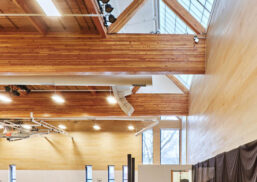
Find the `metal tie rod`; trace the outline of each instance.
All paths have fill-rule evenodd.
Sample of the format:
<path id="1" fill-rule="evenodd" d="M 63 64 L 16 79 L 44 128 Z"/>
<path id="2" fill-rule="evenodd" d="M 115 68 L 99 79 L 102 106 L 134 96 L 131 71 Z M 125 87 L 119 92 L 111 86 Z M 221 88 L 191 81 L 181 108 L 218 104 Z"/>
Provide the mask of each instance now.
<path id="1" fill-rule="evenodd" d="M 17 14 L 7 13 L 9 14 L 4 13 L 0 13 L 0 17 L 102 17 L 105 15 L 101 14 L 63 14 L 59 16 L 49 16 L 45 14 Z"/>

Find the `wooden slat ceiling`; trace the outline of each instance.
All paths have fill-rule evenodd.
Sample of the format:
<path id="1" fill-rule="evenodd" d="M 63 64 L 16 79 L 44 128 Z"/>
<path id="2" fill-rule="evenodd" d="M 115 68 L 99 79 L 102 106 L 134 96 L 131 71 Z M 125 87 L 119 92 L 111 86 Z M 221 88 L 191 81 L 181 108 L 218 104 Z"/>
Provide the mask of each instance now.
<path id="1" fill-rule="evenodd" d="M 98 34 L 96 27 L 91 17 L 61 17 L 57 18 L 51 17 L 35 17 L 44 24 L 45 24 L 48 32 L 74 32 L 88 34 Z M 33 25 L 28 19 L 27 17 L 0 17 L 0 32 L 35 32 L 37 31 Z M 90 14 L 84 0 L 55 0 L 54 2 L 58 10 L 63 14 Z M 0 13 L 4 13 L 6 14 L 11 13 L 15 14 L 34 13 L 43 14 L 42 10 L 36 2 L 35 0 L 21 0 L 29 6 L 30 12 L 25 12 L 13 2 L 16 0 L 1 0 L 0 7 Z"/>
<path id="2" fill-rule="evenodd" d="M 61 95 L 67 101 L 63 104 L 56 104 L 51 98 L 54 92 L 50 93 L 39 93 L 33 92 L 25 96 L 12 96 L 13 103 L 4 104 L 0 104 L 0 118 L 11 118 L 30 117 L 30 112 L 33 112 L 35 117 L 45 117 L 46 114 L 50 117 L 72 117 L 95 116 L 125 116 L 124 112 L 120 109 L 119 104 L 111 105 L 107 102 L 106 98 L 111 93 L 105 93 L 101 92 L 94 95 L 89 92 L 83 92 L 79 93 L 75 92 L 71 93 L 62 92 Z M 134 94 L 127 97 L 128 102 L 132 104 L 135 109 L 133 116 L 150 116 L 173 115 L 187 115 L 188 111 L 188 95 L 180 94 Z"/>

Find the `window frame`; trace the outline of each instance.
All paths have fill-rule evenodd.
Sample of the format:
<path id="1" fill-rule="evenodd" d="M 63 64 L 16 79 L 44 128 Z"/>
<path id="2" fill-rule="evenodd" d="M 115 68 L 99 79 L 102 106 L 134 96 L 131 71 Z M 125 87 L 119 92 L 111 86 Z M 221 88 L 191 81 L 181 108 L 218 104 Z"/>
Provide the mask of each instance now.
<path id="1" fill-rule="evenodd" d="M 115 182 L 115 165 L 108 165 L 108 182 Z M 114 178 L 112 179 L 110 179 L 110 167 L 113 167 L 114 169 Z"/>
<path id="2" fill-rule="evenodd" d="M 142 149 L 141 147 L 142 153 L 141 151 L 142 155 L 142 164 L 145 165 L 150 165 L 154 163 L 154 156 L 153 158 L 154 154 L 154 133 L 153 129 L 149 129 L 145 131 L 142 133 L 142 139 L 141 144 L 142 142 Z M 153 147 L 152 152 L 152 162 L 148 164 L 149 163 L 144 163 L 144 155 L 143 151 L 145 150 L 143 150 L 144 144 L 144 132 L 148 131 L 149 130 L 153 131 L 152 132 L 152 147 L 153 145 L 152 149 Z"/>
<path id="3" fill-rule="evenodd" d="M 86 176 L 85 174 L 86 178 L 85 181 L 88 182 L 93 182 L 93 169 L 92 165 L 86 165 L 85 168 Z M 88 179 L 88 167 L 91 167 L 92 171 L 92 179 Z"/>
<path id="4" fill-rule="evenodd" d="M 180 165 L 181 163 L 181 129 L 177 128 L 160 128 L 160 165 Z M 179 132 L 179 160 L 178 164 L 162 164 L 162 153 L 161 149 L 162 145 L 161 147 L 162 141 L 162 130 L 175 130 Z"/>
<path id="5" fill-rule="evenodd" d="M 16 179 L 16 165 L 14 164 L 10 164 L 9 167 L 9 182 L 16 182 L 17 178 Z M 13 174 L 14 170 L 15 171 L 14 175 L 15 174 L 14 176 Z M 15 168 L 15 169 L 13 168 L 14 166 Z"/>
<path id="6" fill-rule="evenodd" d="M 127 175 L 128 173 L 128 166 L 127 165 L 123 165 L 122 168 L 122 182 L 128 182 L 128 176 L 125 176 L 125 172 L 124 174 L 125 171 L 125 168 L 127 168 Z"/>

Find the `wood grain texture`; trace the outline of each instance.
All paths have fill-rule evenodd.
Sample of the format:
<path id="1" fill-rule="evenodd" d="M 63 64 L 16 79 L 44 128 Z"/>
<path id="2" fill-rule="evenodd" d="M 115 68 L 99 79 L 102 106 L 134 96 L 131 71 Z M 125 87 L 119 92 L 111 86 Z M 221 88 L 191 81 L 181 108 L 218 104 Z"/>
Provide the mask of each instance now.
<path id="1" fill-rule="evenodd" d="M 86 165 L 93 165 L 93 170 L 107 170 L 107 165 L 115 165 L 115 170 L 122 170 L 122 165 L 126 165 L 126 155 L 129 153 L 136 157 L 136 167 L 141 161 L 141 137 L 136 137 L 133 132 L 71 132 L 70 135 L 74 137 L 72 138 L 60 135 L 52 135 L 45 137 L 36 137 L 21 141 L 11 143 L 3 139 L 0 139 L 1 147 L 0 155 L 2 156 L 0 165 L 0 169 L 7 169 L 10 164 L 16 164 L 18 170 L 84 170 Z"/>
<path id="2" fill-rule="evenodd" d="M 85 35 L 90 35 L 92 34 L 97 35 L 98 31 L 95 24 L 91 17 L 57 17 L 59 18 L 53 17 L 32 17 L 29 22 L 27 17 L 0 17 L 0 32 L 4 34 L 8 33 L 31 32 L 39 34 L 37 30 L 38 28 L 39 32 L 44 32 L 43 26 L 45 26 L 47 30 L 47 34 L 55 32 L 56 33 L 62 33 L 64 32 L 72 34 L 73 33 L 79 33 Z M 19 14 L 26 13 L 37 13 L 44 14 L 43 10 L 35 0 L 6 0 L 1 0 L 0 9 L 5 13 L 15 13 Z M 63 14 L 70 14 L 74 13 L 79 14 L 89 14 L 89 7 L 86 6 L 85 2 L 88 2 L 88 0 L 54 0 L 54 3 L 57 9 Z M 15 3 L 15 1 L 19 2 L 19 8 Z"/>
<path id="3" fill-rule="evenodd" d="M 104 22 L 102 17 L 94 17 L 92 18 L 95 25 L 97 29 L 99 34 L 104 38 L 106 38 L 107 34 L 107 30 L 105 26 L 104 27 Z M 100 10 L 97 4 L 96 0 L 84 0 L 85 3 L 88 9 L 90 15 L 91 14 L 100 14 Z"/>
<path id="4" fill-rule="evenodd" d="M 179 80 L 173 75 L 169 74 L 165 76 L 167 76 L 181 91 L 186 94 L 190 93 L 189 92 L 189 91 L 186 86 L 182 83 L 181 84 L 180 80 Z"/>
<path id="5" fill-rule="evenodd" d="M 47 26 L 46 25 L 42 20 L 41 18 L 35 17 L 27 17 L 31 23 L 32 23 L 36 30 L 42 34 L 46 34 L 47 30 Z M 24 13 L 32 13 L 31 8 L 26 0 L 13 0 L 13 1 L 18 7 L 22 9 Z"/>
<path id="6" fill-rule="evenodd" d="M 148 0 L 133 0 L 133 2 L 118 16 L 117 20 L 108 27 L 108 33 L 118 33 L 129 21 L 136 13 L 147 1 Z"/>
<path id="7" fill-rule="evenodd" d="M 257 1 L 247 0 L 217 0 L 217 2 L 208 32 L 208 38 L 207 47 L 208 47 L 206 76 L 195 76 L 191 89 L 189 118 L 188 123 L 189 130 L 188 131 L 188 155 L 189 163 L 194 163 L 202 161 L 225 151 L 228 151 L 239 146 L 257 139 L 257 113 L 256 111 L 257 105 L 257 38 L 256 34 L 257 24 L 255 23 L 257 15 Z"/>
<path id="8" fill-rule="evenodd" d="M 61 93 L 62 97 L 67 101 L 63 105 L 59 105 L 52 101 L 51 97 L 54 92 L 52 93 L 32 93 L 28 95 L 24 96 L 16 97 L 12 96 L 13 102 L 9 104 L 0 104 L 0 118 L 4 118 L 29 117 L 31 112 L 33 112 L 35 117 L 44 117 L 45 114 L 51 115 L 51 117 L 72 117 L 95 116 L 125 116 L 124 112 L 120 108 L 118 104 L 114 105 L 110 105 L 105 98 L 110 94 L 108 93 L 98 93 L 93 96 L 90 92 L 84 93 Z M 187 95 L 179 94 L 135 94 L 127 97 L 128 102 L 132 104 L 135 109 L 134 116 L 149 116 L 172 115 L 188 115 L 188 99 Z"/>
<path id="9" fill-rule="evenodd" d="M 176 0 L 163 0 L 164 3 L 178 16 L 193 30 L 196 34 L 203 34 L 207 31 L 205 29 L 201 24 L 201 23 L 196 20 L 180 3 Z"/>
<path id="10" fill-rule="evenodd" d="M 0 36 L 0 74 L 36 75 L 63 75 L 86 74 L 119 74 L 123 73 L 130 74 L 163 74 L 172 73 L 199 74 L 205 72 L 205 40 L 201 39 L 199 43 L 195 44 L 193 40 L 193 35 L 150 35 L 128 34 L 112 35 L 105 39 L 94 37 L 59 37 L 47 36 L 43 37 L 32 35 L 23 37 L 19 35 Z"/>

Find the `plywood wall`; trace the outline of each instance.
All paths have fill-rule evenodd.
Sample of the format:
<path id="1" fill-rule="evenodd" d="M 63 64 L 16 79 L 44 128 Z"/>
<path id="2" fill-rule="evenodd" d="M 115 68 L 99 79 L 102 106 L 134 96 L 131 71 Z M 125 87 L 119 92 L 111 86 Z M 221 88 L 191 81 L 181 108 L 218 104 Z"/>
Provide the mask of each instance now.
<path id="1" fill-rule="evenodd" d="M 107 170 L 107 165 L 115 165 L 115 170 L 122 170 L 122 165 L 126 165 L 127 159 L 127 154 L 130 153 L 136 157 L 137 164 L 141 162 L 141 137 L 136 137 L 133 132 L 71 132 L 73 139 L 65 136 L 57 135 L 51 135 L 46 138 L 41 137 L 24 140 L 10 143 L 2 139 L 0 141 L 0 153 L 1 159 L 0 166 L 0 170 L 8 169 L 8 164 L 16 164 L 18 170 L 83 170 L 86 165 L 93 165 L 93 170 Z"/>
<path id="2" fill-rule="evenodd" d="M 257 31 L 257 18 L 257 0 L 217 0 L 217 2 L 208 32 L 208 35 L 207 48 L 208 46 L 206 75 L 194 77 L 190 98 L 190 111 L 188 123 L 188 157 L 190 163 L 195 163 L 204 160 L 222 152 L 229 150 L 238 146 L 257 139 Z"/>

